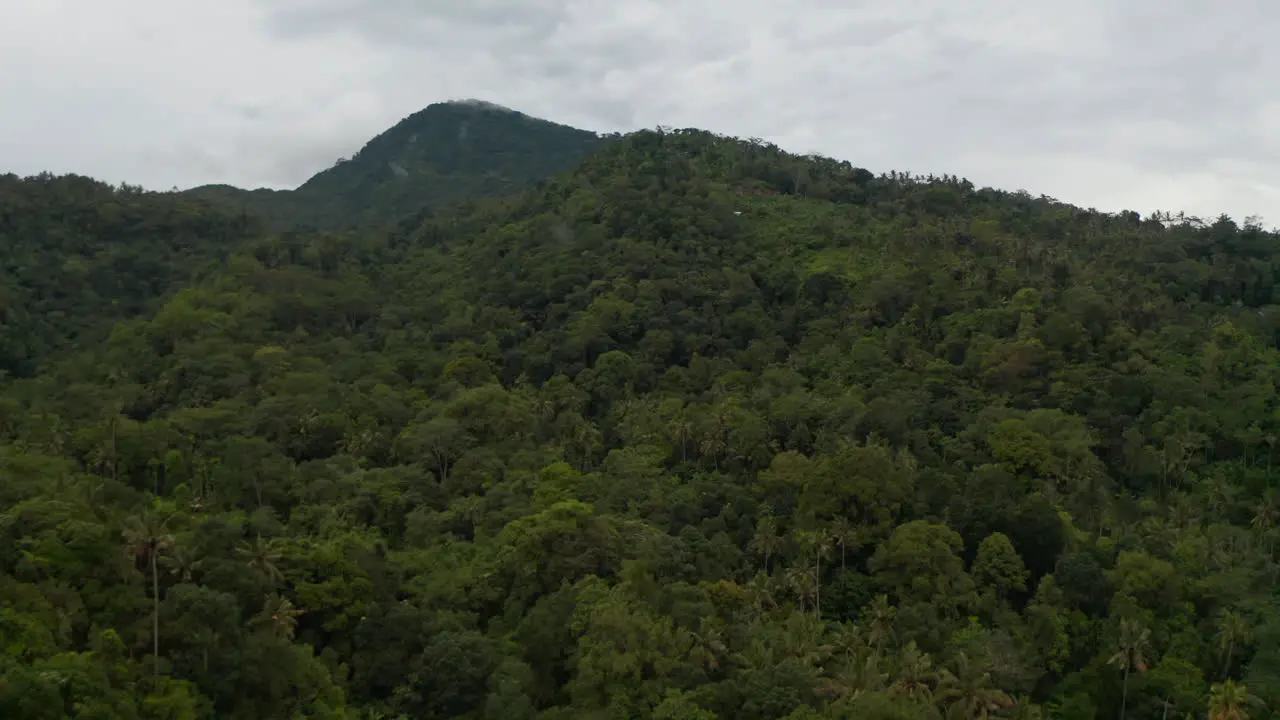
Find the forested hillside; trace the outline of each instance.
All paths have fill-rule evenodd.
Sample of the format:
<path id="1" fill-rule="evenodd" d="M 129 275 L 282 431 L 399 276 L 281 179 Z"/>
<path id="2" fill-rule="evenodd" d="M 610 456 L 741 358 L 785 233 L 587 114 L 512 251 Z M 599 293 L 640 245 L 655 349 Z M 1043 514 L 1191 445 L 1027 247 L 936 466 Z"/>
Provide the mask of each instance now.
<path id="1" fill-rule="evenodd" d="M 176 195 L 144 192 L 141 188 L 109 186 L 84 177 L 43 175 L 26 179 L 0 174 L 0 379 L 7 375 L 26 376 L 35 372 L 44 359 L 65 348 L 104 341 L 112 321 L 158 310 L 157 300 L 187 285 L 231 254 L 239 242 L 259 234 L 262 225 L 254 218 L 224 207 Z"/>
<path id="2" fill-rule="evenodd" d="M 193 197 L 217 200 L 265 219 L 274 229 L 289 230 L 300 228 L 332 230 L 389 226 L 424 210 L 458 201 L 508 193 L 569 170 L 607 140 L 596 133 L 553 123 L 485 102 L 472 100 L 434 104 L 408 117 L 367 143 L 359 152 L 318 173 L 295 190 L 243 190 L 229 186 L 204 186 L 186 192 Z"/>
<path id="3" fill-rule="evenodd" d="M 393 232 L 258 234 L 159 306 L 114 323 L 105 342 L 81 346 L 0 393 L 0 718 L 376 718 L 744 720 L 974 718 L 1280 718 L 1280 615 L 1277 611 L 1280 263 L 1276 236 L 1251 225 L 1086 211 L 1050 199 L 984 189 L 955 178 L 878 177 L 845 163 L 694 131 L 640 132 L 607 144 L 573 169 L 515 195 L 433 210 Z M 3 245 L 5 266 L 58 263 L 60 246 L 14 261 Z M 65 300 L 69 318 L 99 317 L 91 295 Z"/>

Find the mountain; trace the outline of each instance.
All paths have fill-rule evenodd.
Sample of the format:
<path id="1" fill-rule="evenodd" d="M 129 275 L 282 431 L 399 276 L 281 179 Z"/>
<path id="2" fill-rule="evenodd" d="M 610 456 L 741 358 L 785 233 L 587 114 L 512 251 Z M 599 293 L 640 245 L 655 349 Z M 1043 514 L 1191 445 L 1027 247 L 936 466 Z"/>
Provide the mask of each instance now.
<path id="1" fill-rule="evenodd" d="M 480 100 L 434 104 L 408 117 L 375 138 L 349 159 L 342 159 L 292 191 L 242 190 L 224 185 L 204 186 L 187 191 L 191 196 L 228 202 L 244 211 L 263 217 L 280 229 L 304 226 L 326 229 L 389 224 L 424 210 L 464 199 L 500 195 L 568 170 L 605 142 L 602 135 L 542 120 Z"/>
<path id="2" fill-rule="evenodd" d="M 73 346 L 0 388 L 0 717 L 36 717 L 809 718 L 1276 716 L 1280 687 L 1275 439 L 1280 436 L 1280 237 L 1234 221 L 1098 212 L 946 176 L 875 175 L 851 164 L 694 130 L 639 132 L 602 145 L 572 168 L 509 194 L 438 206 L 384 231 L 251 233 L 189 280 L 113 325 L 103 341 Z M 47 200 L 27 200 L 32 224 L 74 236 L 84 224 Z M 42 267 L 54 268 L 66 250 L 24 240 Z M 128 230 L 117 242 L 150 249 L 151 236 Z M 99 188 L 85 206 L 120 201 Z"/>
<path id="3" fill-rule="evenodd" d="M 243 190 L 227 185 L 210 185 L 179 193 L 150 193 L 128 186 L 114 187 L 80 176 L 0 177 L 0 243 L 5 243 L 4 270 L 0 280 L 0 374 L 26 376 L 36 372 L 46 359 L 82 344 L 102 341 L 114 323 L 155 309 L 155 304 L 267 231 L 290 232 L 301 227 L 329 231 L 353 227 L 391 226 L 424 212 L 462 200 L 502 195 L 569 169 L 607 140 L 596 134 L 544 121 L 480 100 L 430 105 L 370 141 L 359 153 L 316 175 L 295 191 Z"/>

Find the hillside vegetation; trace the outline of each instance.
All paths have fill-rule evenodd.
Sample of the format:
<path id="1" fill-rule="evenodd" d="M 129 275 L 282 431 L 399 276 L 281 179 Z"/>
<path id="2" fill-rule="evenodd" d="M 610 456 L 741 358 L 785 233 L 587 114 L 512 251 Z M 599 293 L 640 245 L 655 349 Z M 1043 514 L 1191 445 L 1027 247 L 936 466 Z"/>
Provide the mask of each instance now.
<path id="1" fill-rule="evenodd" d="M 44 360 L 64 349 L 105 341 L 111 322 L 156 311 L 162 297 L 191 283 L 210 267 L 227 258 L 240 242 L 261 233 L 261 225 L 256 219 L 215 204 L 170 194 L 149 193 L 131 186 L 113 187 L 83 177 L 46 175 L 23 179 L 12 175 L 0 175 L 0 379 L 7 375 L 28 376 L 36 372 Z"/>
<path id="2" fill-rule="evenodd" d="M 696 131 L 640 132 L 608 143 L 573 168 L 512 195 L 429 209 L 391 231 L 253 234 L 182 289 L 171 288 L 176 255 L 153 271 L 160 305 L 104 314 L 95 294 L 61 298 L 64 317 L 110 327 L 104 341 L 71 348 L 0 392 L 0 717 L 239 718 L 697 719 L 1280 718 L 1280 614 L 1277 605 L 1280 265 L 1276 235 L 1230 221 L 1099 213 L 947 177 L 876 176 L 850 165 Z M 6 269 L 65 265 L 66 247 L 4 244 Z M 99 212 L 115 195 L 103 188 L 76 196 L 78 212 Z M 146 239 L 124 234 L 109 252 L 144 252 Z M 39 316 L 41 294 L 25 294 L 16 311 Z M 23 192 L 57 193 L 53 182 Z"/>
<path id="3" fill-rule="evenodd" d="M 359 152 L 318 173 L 295 190 L 243 190 L 226 185 L 195 188 L 185 194 L 204 199 L 214 199 L 266 219 L 277 230 L 308 229 L 332 230 L 391 226 L 428 208 L 437 208 L 458 201 L 509 193 L 568 170 L 605 142 L 599 134 L 546 121 L 480 101 L 436 103 L 410 116 L 368 142 Z"/>

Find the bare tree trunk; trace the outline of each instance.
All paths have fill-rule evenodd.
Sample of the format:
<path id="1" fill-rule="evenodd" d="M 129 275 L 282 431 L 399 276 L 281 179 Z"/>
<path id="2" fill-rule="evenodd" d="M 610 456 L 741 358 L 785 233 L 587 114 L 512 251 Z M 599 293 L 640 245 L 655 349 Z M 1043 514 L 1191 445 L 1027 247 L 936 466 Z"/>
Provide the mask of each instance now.
<path id="1" fill-rule="evenodd" d="M 1129 674 L 1129 668 L 1127 662 L 1124 674 L 1122 688 L 1122 704 L 1120 714 L 1120 720 L 1125 720 L 1127 703 L 1127 681 Z"/>
<path id="2" fill-rule="evenodd" d="M 111 447 L 111 469 L 113 482 L 118 480 L 118 453 L 117 436 L 118 414 L 111 418 L 111 431 L 110 435 Z"/>
<path id="3" fill-rule="evenodd" d="M 159 674 L 158 656 L 159 652 L 159 603 L 157 553 L 156 543 L 153 538 L 151 543 L 150 562 L 150 568 L 152 577 L 153 601 L 152 625 L 153 637 L 153 674 Z"/>
<path id="4" fill-rule="evenodd" d="M 820 569 L 821 553 L 817 552 L 815 559 L 815 613 L 819 618 L 821 615 L 820 599 L 821 589 L 821 580 Z"/>

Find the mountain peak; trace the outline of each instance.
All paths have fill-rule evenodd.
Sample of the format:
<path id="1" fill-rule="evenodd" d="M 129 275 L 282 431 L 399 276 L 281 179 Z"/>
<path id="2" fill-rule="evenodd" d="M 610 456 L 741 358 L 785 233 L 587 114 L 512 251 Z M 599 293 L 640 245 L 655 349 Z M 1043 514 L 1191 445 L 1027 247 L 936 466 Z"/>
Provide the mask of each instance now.
<path id="1" fill-rule="evenodd" d="M 539 119 L 481 99 L 466 99 L 434 104 L 409 116 L 371 140 L 350 159 L 314 176 L 298 189 L 298 193 L 318 201 L 309 205 L 326 209 L 327 217 L 317 216 L 318 224 L 330 226 L 347 221 L 361 226 L 415 213 L 427 207 L 465 198 L 500 194 L 571 169 L 604 141 L 595 133 Z"/>
<path id="2" fill-rule="evenodd" d="M 238 202 L 247 210 L 266 217 L 273 226 L 283 229 L 299 225 L 331 229 L 392 223 L 428 208 L 467 198 L 502 194 L 570 170 L 607 140 L 599 134 L 538 118 L 492 102 L 473 97 L 434 103 L 406 117 L 367 142 L 359 151 L 311 177 L 297 189 L 268 195 L 209 186 L 192 190 L 194 195 Z"/>
<path id="3" fill-rule="evenodd" d="M 473 98 L 465 98 L 461 99 L 453 99 L 437 105 L 445 105 L 469 107 L 503 112 L 521 115 L 525 115 L 511 108 L 495 103 L 481 99 Z"/>

